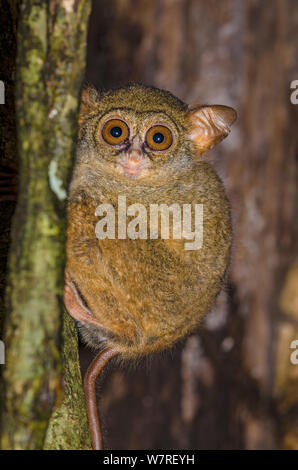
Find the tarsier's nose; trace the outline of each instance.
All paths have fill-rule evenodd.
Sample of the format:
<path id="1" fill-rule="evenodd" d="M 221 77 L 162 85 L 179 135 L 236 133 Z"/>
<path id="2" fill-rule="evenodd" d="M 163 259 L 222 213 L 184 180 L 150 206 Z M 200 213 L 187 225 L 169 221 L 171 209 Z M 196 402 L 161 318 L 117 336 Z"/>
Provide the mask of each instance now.
<path id="1" fill-rule="evenodd" d="M 135 178 L 145 173 L 148 163 L 142 148 L 142 141 L 136 136 L 133 140 L 129 148 L 125 152 L 122 156 L 121 161 L 121 169 L 126 176 Z"/>
<path id="2" fill-rule="evenodd" d="M 143 157 L 142 146 L 140 139 L 136 136 L 133 141 L 131 145 L 127 151 L 127 158 L 129 162 L 129 164 L 133 165 L 135 164 L 139 164 Z"/>
<path id="3" fill-rule="evenodd" d="M 140 148 L 130 148 L 128 151 L 128 158 L 131 163 L 139 163 L 142 158 L 142 152 Z"/>

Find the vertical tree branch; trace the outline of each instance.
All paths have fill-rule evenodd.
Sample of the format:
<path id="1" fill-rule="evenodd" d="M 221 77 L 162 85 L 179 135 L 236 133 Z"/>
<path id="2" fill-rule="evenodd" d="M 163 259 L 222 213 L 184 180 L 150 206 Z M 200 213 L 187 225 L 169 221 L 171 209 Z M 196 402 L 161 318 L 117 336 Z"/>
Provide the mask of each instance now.
<path id="1" fill-rule="evenodd" d="M 19 6 L 20 1 L 16 0 L 9 2 L 0 0 L 0 9 L 1 13 L 0 18 L 0 60 L 1 68 L 0 79 L 4 85 L 4 93 L 5 103 L 0 105 L 0 175 L 5 173 L 8 168 L 8 175 L 15 176 L 14 170 L 17 166 L 16 131 L 14 93 L 15 87 L 16 49 L 16 31 Z M 1 220 L 0 243 L 0 338 L 2 338 L 3 319 L 5 309 L 4 296 L 6 281 L 6 273 L 7 255 L 9 244 L 9 237 L 11 220 L 15 206 L 15 201 L 8 199 L 13 199 L 13 197 L 2 197 L 0 203 L 0 216 Z M 2 186 L 6 186 L 7 180 L 4 181 Z M 3 195 L 4 188 L 1 192 L 1 197 Z M 9 49 L 9 54 L 6 53 Z"/>
<path id="2" fill-rule="evenodd" d="M 65 233 L 66 221 L 65 210 L 67 189 L 72 167 L 76 136 L 80 86 L 82 81 L 85 65 L 87 23 L 90 10 L 90 0 L 65 0 L 58 2 L 54 0 L 22 0 L 18 36 L 17 87 L 16 103 L 18 135 L 18 147 L 20 159 L 20 181 L 19 198 L 13 223 L 8 296 L 9 310 L 5 320 L 4 333 L 6 348 L 5 380 L 1 443 L 3 449 L 42 449 L 50 415 L 61 389 L 61 344 L 63 276 L 65 260 Z"/>
<path id="3" fill-rule="evenodd" d="M 63 353 L 64 377 L 64 399 L 61 405 L 56 408 L 51 417 L 45 441 L 44 449 L 51 450 L 62 450 L 77 449 L 75 450 L 91 449 L 91 444 L 89 434 L 89 429 L 85 406 L 85 401 L 83 391 L 81 384 L 81 376 L 79 364 L 77 337 L 75 325 L 73 319 L 65 312 L 64 319 L 63 335 L 65 339 Z"/>
<path id="4" fill-rule="evenodd" d="M 9 167 L 9 173 L 12 168 L 17 168 L 16 131 L 15 106 L 14 100 L 16 57 L 16 36 L 17 20 L 19 8 L 19 0 L 15 0 L 10 2 L 0 0 L 0 9 L 1 13 L 0 18 L 0 53 L 1 73 L 0 78 L 4 85 L 4 104 L 0 104 L 0 171 L 6 177 L 7 167 Z M 5 311 L 5 295 L 7 263 L 7 255 L 9 250 L 11 221 L 15 207 L 15 201 L 3 197 L 0 203 L 0 217 L 1 221 L 0 242 L 0 340 L 3 340 L 3 326 Z M 4 365 L 0 362 L 0 385 L 3 381 L 3 373 Z M 3 408 L 3 390 L 0 388 L 0 407 Z M 10 173 L 14 174 L 14 170 Z"/>

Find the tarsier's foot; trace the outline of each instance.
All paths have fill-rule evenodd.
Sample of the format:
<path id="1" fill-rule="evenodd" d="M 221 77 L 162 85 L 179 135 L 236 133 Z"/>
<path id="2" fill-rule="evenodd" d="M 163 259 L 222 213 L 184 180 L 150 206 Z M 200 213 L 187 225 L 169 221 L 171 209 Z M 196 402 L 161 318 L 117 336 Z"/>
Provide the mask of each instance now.
<path id="1" fill-rule="evenodd" d="M 5 159 L 0 159 L 0 201 L 16 201 L 17 197 L 18 187 L 18 174 L 17 167 L 12 164 L 12 163 Z"/>
<path id="2" fill-rule="evenodd" d="M 84 378 L 84 391 L 90 432 L 93 450 L 103 450 L 103 445 L 100 421 L 97 409 L 96 392 L 96 381 L 99 376 L 110 360 L 115 356 L 119 355 L 119 351 L 110 347 L 98 353 L 88 368 Z M 69 276 L 66 274 L 64 294 L 64 301 L 66 308 L 71 316 L 77 320 L 90 322 L 92 318 L 87 308 L 82 304 L 77 291 Z"/>

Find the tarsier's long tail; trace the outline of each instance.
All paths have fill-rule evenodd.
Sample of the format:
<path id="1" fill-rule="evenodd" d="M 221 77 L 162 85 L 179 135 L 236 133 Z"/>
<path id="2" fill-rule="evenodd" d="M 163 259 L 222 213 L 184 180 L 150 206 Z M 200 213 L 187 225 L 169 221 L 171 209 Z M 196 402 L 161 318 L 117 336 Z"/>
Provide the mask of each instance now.
<path id="1" fill-rule="evenodd" d="M 108 348 L 100 352 L 99 352 L 90 365 L 84 377 L 84 389 L 88 419 L 92 443 L 93 450 L 103 450 L 103 442 L 99 416 L 98 416 L 96 396 L 96 380 L 111 359 L 120 354 L 117 350 L 112 348 Z"/>

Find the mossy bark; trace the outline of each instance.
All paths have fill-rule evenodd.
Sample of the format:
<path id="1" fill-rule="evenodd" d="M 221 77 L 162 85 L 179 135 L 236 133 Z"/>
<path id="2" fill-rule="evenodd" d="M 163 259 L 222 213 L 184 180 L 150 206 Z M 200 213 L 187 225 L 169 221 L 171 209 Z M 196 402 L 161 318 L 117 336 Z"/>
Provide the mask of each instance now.
<path id="1" fill-rule="evenodd" d="M 19 0 L 12 1 L 0 0 L 0 9 L 1 13 L 0 18 L 0 62 L 1 66 L 0 79 L 4 84 L 4 92 L 5 104 L 0 104 L 0 174 L 9 170 L 13 174 L 14 170 L 17 166 L 16 131 L 14 94 L 15 84 L 16 52 L 16 30 L 19 5 Z M 7 254 L 9 245 L 11 220 L 15 207 L 15 201 L 3 197 L 0 201 L 0 218 L 1 222 L 0 239 L 0 338 L 2 338 L 2 332 L 4 312 L 5 308 L 4 303 L 4 295 L 6 283 L 6 272 Z"/>
<path id="2" fill-rule="evenodd" d="M 65 312 L 64 319 L 63 337 L 68 339 L 64 343 L 63 355 L 64 375 L 64 388 L 65 392 L 62 404 L 56 408 L 51 417 L 44 445 L 44 449 L 48 450 L 91 449 L 91 442 L 89 438 L 89 429 L 85 406 L 84 396 L 81 384 L 81 375 L 79 366 L 78 345 L 75 325 L 73 319 Z"/>
<path id="3" fill-rule="evenodd" d="M 15 175 L 15 171 L 17 164 L 16 125 L 14 96 L 15 86 L 16 52 L 16 45 L 17 23 L 20 0 L 11 1 L 5 0 L 0 0 L 0 62 L 1 66 L 0 79 L 4 84 L 4 104 L 0 104 L 0 175 Z M 15 209 L 16 203 L 13 197 L 3 197 L 3 191 L 1 191 L 0 206 L 0 218 L 1 222 L 0 239 L 0 339 L 3 340 L 3 324 L 5 313 L 5 296 L 7 264 L 7 258 L 10 241 L 10 234 L 11 220 Z M 1 359 L 0 364 L 0 384 L 3 384 L 3 376 L 4 366 Z M 3 408 L 3 390 L 1 386 L 0 391 L 0 407 Z M 1 187 L 3 187 L 10 180 L 5 178 Z M 8 193 L 10 192 L 10 188 L 8 188 Z"/>
<path id="4" fill-rule="evenodd" d="M 4 372 L 4 396 L 1 432 L 1 444 L 3 449 L 42 449 L 50 417 L 54 406 L 61 398 L 62 346 L 63 278 L 65 259 L 66 197 L 74 157 L 80 89 L 85 67 L 86 37 L 90 0 L 49 0 L 23 0 L 21 4 L 18 34 L 17 80 L 16 101 L 18 146 L 20 161 L 20 177 L 19 196 L 12 229 L 12 242 L 9 264 L 8 310 L 4 325 L 4 339 L 6 347 L 6 362 Z M 72 348 L 75 331 L 71 328 L 69 337 L 65 334 L 64 362 L 64 370 L 79 368 L 77 364 L 69 364 L 78 357 L 65 353 Z M 69 374 L 67 381 L 78 380 L 78 375 Z M 72 409 L 82 406 L 80 401 L 72 403 Z M 66 396 L 74 387 L 67 386 L 65 390 Z"/>

